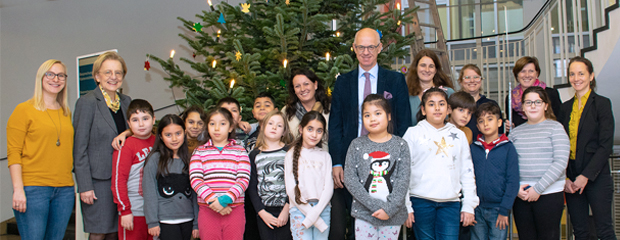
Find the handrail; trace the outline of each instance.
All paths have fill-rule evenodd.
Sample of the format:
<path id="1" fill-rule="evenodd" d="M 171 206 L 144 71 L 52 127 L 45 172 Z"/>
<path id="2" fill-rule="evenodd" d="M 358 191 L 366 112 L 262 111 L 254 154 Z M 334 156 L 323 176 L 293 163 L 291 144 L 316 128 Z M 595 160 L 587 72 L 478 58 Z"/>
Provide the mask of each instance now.
<path id="1" fill-rule="evenodd" d="M 521 33 L 525 31 L 531 27 L 542 15 L 546 9 L 550 6 L 550 3 L 554 0 L 547 0 L 540 9 L 537 13 L 527 25 L 521 29 L 516 31 L 510 32 L 507 33 L 509 35 Z M 454 39 L 446 40 L 446 42 L 454 42 L 479 39 L 494 37 L 506 35 L 506 33 L 496 33 L 496 34 L 466 38 Z M 433 41 L 429 42 L 425 42 L 425 44 L 434 44 L 438 42 L 436 41 Z"/>
<path id="2" fill-rule="evenodd" d="M 604 25 L 593 30 L 593 41 L 590 46 L 586 47 L 581 50 L 581 56 L 585 58 L 585 53 L 588 52 L 596 50 L 598 47 L 598 33 L 609 29 L 610 20 L 609 19 L 609 12 L 616 9 L 620 7 L 619 1 L 620 3 L 620 1 L 616 0 L 615 3 L 605 8 L 605 12 L 604 16 L 605 20 L 605 24 Z"/>

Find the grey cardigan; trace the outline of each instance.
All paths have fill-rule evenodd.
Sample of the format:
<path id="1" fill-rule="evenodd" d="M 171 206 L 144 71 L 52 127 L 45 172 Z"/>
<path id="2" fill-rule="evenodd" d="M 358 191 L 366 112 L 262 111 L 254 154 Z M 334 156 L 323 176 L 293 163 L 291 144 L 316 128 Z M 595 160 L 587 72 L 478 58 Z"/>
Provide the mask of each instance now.
<path id="1" fill-rule="evenodd" d="M 378 143 L 371 141 L 366 135 L 353 140 L 348 149 L 345 164 L 345 174 L 344 179 L 346 187 L 353 197 L 351 216 L 365 221 L 375 226 L 391 226 L 402 225 L 408 217 L 405 202 L 409 186 L 410 176 L 410 154 L 408 146 L 405 140 L 397 136 L 393 135 L 389 141 L 382 143 Z M 373 160 L 386 161 L 390 163 L 387 169 L 388 173 L 382 176 L 384 182 L 391 190 L 385 201 L 371 196 L 368 189 L 373 187 L 369 181 L 374 180 L 371 171 L 371 167 Z M 371 216 L 374 212 L 381 209 L 384 210 L 390 218 L 384 221 Z M 380 158 L 374 158 L 377 156 L 384 156 Z"/>
<path id="2" fill-rule="evenodd" d="M 74 111 L 73 125 L 75 132 L 73 153 L 74 161 L 74 169 L 76 177 L 78 192 L 82 193 L 87 191 L 94 190 L 92 179 L 105 180 L 111 179 L 113 149 L 111 145 L 112 141 L 118 134 L 116 125 L 100 89 L 97 88 L 78 99 Z M 126 114 L 127 108 L 131 101 L 130 97 L 119 93 L 121 104 L 121 111 Z"/>

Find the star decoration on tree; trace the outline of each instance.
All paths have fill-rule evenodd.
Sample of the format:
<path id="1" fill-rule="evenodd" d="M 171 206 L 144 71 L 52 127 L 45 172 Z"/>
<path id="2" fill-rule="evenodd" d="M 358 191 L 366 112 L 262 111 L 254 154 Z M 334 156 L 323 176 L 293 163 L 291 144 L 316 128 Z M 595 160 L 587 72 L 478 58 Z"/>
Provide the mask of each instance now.
<path id="1" fill-rule="evenodd" d="M 146 60 L 144 64 L 144 69 L 145 71 L 149 71 L 150 67 L 150 64 L 148 60 Z"/>
<path id="2" fill-rule="evenodd" d="M 241 11 L 245 13 L 249 13 L 250 12 L 249 7 L 250 9 L 251 4 L 247 3 L 242 3 L 241 5 L 242 9 Z"/>
<path id="3" fill-rule="evenodd" d="M 195 24 L 194 22 L 193 29 L 197 32 L 202 32 L 202 28 L 203 28 L 202 24 L 200 22 L 196 22 Z"/>
<path id="4" fill-rule="evenodd" d="M 217 22 L 223 24 L 227 22 L 225 21 L 223 13 L 220 13 L 220 15 L 217 21 Z"/>
<path id="5" fill-rule="evenodd" d="M 237 61 L 241 60 L 242 56 L 242 54 L 241 53 L 237 51 L 235 54 L 236 59 Z"/>
<path id="6" fill-rule="evenodd" d="M 436 155 L 443 153 L 448 157 L 447 148 L 453 147 L 453 145 L 447 144 L 444 138 L 442 136 L 442 139 L 440 143 L 436 141 L 434 141 L 434 142 L 438 148 Z"/>
<path id="7" fill-rule="evenodd" d="M 287 6 L 288 5 L 290 4 L 290 0 L 286 0 L 285 2 Z"/>

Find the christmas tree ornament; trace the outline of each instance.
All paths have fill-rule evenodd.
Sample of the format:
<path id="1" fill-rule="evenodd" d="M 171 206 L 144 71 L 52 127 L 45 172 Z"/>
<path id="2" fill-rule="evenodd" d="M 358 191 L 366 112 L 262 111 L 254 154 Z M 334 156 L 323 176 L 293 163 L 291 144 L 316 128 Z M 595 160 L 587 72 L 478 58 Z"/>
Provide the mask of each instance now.
<path id="1" fill-rule="evenodd" d="M 148 57 L 144 64 L 144 69 L 145 71 L 149 71 L 150 67 L 150 62 L 149 64 Z"/>
<path id="2" fill-rule="evenodd" d="M 378 33 L 380 37 L 380 40 L 383 36 L 383 35 L 381 31 L 377 29 L 376 30 Z"/>
<path id="3" fill-rule="evenodd" d="M 193 52 L 192 57 L 193 55 L 194 60 L 196 56 L 196 52 Z"/>
<path id="4" fill-rule="evenodd" d="M 238 50 L 235 54 L 235 56 L 237 61 L 241 60 L 242 56 L 242 55 Z"/>
<path id="5" fill-rule="evenodd" d="M 242 3 L 241 5 L 242 9 L 241 11 L 245 13 L 249 13 L 250 12 L 249 7 L 250 9 L 251 4 L 247 3 Z"/>
<path id="6" fill-rule="evenodd" d="M 220 13 L 220 15 L 217 21 L 217 22 L 223 24 L 227 22 L 225 21 L 223 13 Z"/>
<path id="7" fill-rule="evenodd" d="M 290 0 L 286 0 L 285 2 L 287 6 L 288 5 L 290 4 Z"/>
<path id="8" fill-rule="evenodd" d="M 401 21 L 400 19 L 397 23 L 397 25 L 399 25 L 400 27 L 401 23 Z"/>
<path id="9" fill-rule="evenodd" d="M 175 49 L 171 50 L 170 54 L 170 58 L 173 58 L 175 54 L 175 50 L 173 50 Z"/>
<path id="10" fill-rule="evenodd" d="M 328 88 L 327 92 L 327 96 L 331 97 L 332 93 L 332 89 L 330 88 Z"/>
<path id="11" fill-rule="evenodd" d="M 282 87 L 286 87 L 286 83 L 284 79 L 282 79 L 280 80 L 280 84 Z"/>
<path id="12" fill-rule="evenodd" d="M 196 22 L 195 24 L 194 22 L 193 29 L 196 32 L 202 32 L 202 27 L 203 27 L 200 22 Z"/>

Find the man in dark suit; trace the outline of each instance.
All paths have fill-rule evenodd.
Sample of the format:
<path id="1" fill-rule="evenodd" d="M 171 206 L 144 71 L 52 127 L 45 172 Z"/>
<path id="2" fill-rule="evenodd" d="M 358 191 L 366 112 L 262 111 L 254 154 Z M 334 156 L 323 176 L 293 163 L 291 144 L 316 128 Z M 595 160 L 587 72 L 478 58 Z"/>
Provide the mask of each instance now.
<path id="1" fill-rule="evenodd" d="M 411 110 L 408 98 L 408 88 L 403 74 L 378 67 L 377 58 L 382 49 L 379 33 L 375 29 L 365 28 L 357 31 L 353 45 L 359 64 L 357 69 L 338 77 L 333 91 L 328 131 L 328 142 L 333 164 L 334 195 L 332 199 L 331 226 L 329 240 L 344 239 L 346 234 L 348 239 L 353 239 L 354 233 L 353 224 L 347 224 L 346 217 L 350 216 L 352 197 L 344 186 L 343 169 L 348 148 L 353 139 L 368 134 L 363 127 L 361 115 L 361 105 L 365 96 L 372 93 L 382 95 L 387 99 L 392 109 L 392 121 L 394 128 L 393 134 L 400 136 L 404 135 L 411 122 Z"/>

